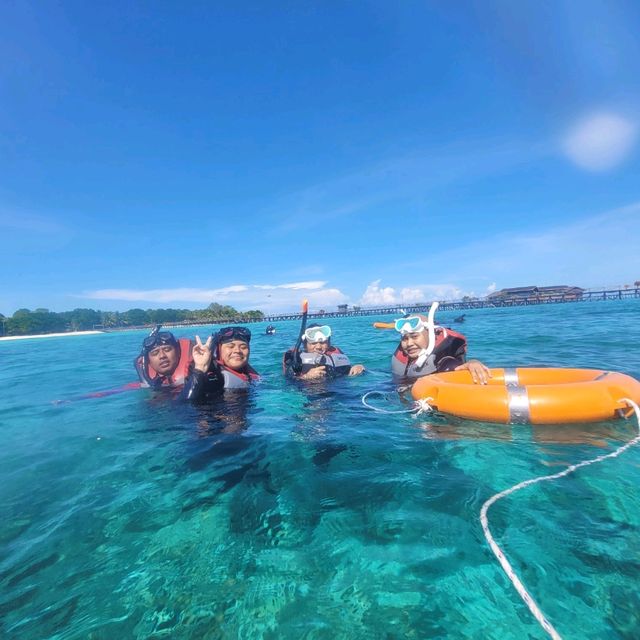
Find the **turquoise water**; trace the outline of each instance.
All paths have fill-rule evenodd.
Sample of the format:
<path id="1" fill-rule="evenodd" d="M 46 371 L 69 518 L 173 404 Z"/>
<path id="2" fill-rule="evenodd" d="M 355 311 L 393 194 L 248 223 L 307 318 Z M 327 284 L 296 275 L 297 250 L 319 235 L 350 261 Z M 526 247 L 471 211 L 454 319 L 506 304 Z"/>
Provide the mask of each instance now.
<path id="1" fill-rule="evenodd" d="M 556 472 L 569 464 L 606 453 L 635 435 L 635 421 L 557 427 L 497 426 L 438 416 L 383 415 L 364 408 L 359 399 L 369 389 L 389 390 L 389 356 L 395 344 L 394 334 L 371 329 L 372 317 L 332 320 L 335 342 L 370 371 L 363 377 L 307 388 L 287 386 L 280 373 L 280 356 L 295 340 L 298 323 L 279 323 L 276 336 L 263 336 L 264 325 L 254 325 L 252 361 L 265 381 L 227 417 L 217 406 L 205 411 L 176 405 L 139 390 L 103 398 L 53 404 L 86 392 L 117 387 L 134 379 L 133 363 L 143 332 L 1 342 L 0 467 L 0 632 L 3 638 L 139 638 L 287 638 L 546 638 L 500 569 L 484 540 L 477 513 L 489 496 L 527 478 Z M 565 638 L 636 638 L 640 636 L 640 493 L 640 447 L 617 458 L 583 469 L 557 482 L 537 485 L 499 502 L 490 512 L 491 530 L 542 609 Z M 640 378 L 640 303 L 624 301 L 468 311 L 462 328 L 470 342 L 470 354 L 492 366 L 543 365 L 616 369 Z M 384 408 L 398 408 L 391 397 L 370 399 Z M 443 324 L 456 314 L 440 313 Z"/>

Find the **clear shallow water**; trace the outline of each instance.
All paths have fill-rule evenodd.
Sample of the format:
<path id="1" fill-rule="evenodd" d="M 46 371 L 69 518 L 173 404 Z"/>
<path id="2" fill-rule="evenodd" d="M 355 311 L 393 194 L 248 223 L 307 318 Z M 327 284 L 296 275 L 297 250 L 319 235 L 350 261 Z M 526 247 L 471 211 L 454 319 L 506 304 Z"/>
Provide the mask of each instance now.
<path id="1" fill-rule="evenodd" d="M 375 317 L 333 320 L 335 343 L 370 370 L 364 377 L 306 389 L 285 384 L 280 371 L 280 354 L 295 341 L 298 323 L 279 323 L 276 336 L 263 336 L 264 325 L 254 325 L 252 362 L 266 379 L 229 417 L 215 407 L 207 411 L 172 404 L 141 391 L 53 405 L 53 401 L 120 386 L 134 379 L 132 362 L 144 333 L 136 332 L 0 343 L 1 370 L 0 455 L 0 632 L 3 638 L 387 638 L 546 638 L 508 582 L 485 543 L 477 515 L 489 496 L 525 479 L 561 470 L 564 466 L 607 452 L 634 436 L 635 421 L 561 427 L 506 427 L 431 416 L 382 415 L 360 405 L 361 394 L 373 389 L 389 390 L 389 359 L 396 337 L 370 328 Z M 631 449 L 619 458 L 588 467 L 558 482 L 534 486 L 498 503 L 489 513 L 493 533 L 545 613 L 565 638 L 637 638 L 640 634 L 640 494 L 640 449 Z M 640 304 L 628 301 L 469 311 L 461 328 L 469 339 L 470 354 L 493 366 L 541 365 L 588 367 L 619 370 L 640 378 Z M 445 324 L 454 314 L 441 313 L 438 319 Z"/>

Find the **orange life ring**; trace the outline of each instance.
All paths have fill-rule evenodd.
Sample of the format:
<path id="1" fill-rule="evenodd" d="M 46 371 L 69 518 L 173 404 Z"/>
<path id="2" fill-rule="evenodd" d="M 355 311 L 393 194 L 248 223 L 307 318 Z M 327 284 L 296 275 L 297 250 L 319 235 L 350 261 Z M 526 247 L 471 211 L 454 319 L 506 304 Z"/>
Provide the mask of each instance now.
<path id="1" fill-rule="evenodd" d="M 625 374 L 600 370 L 557 368 L 506 368 L 491 370 L 492 376 L 487 385 L 473 384 L 469 371 L 463 370 L 428 375 L 419 379 L 412 387 L 413 399 L 425 399 L 430 406 L 442 412 L 468 419 L 509 424 L 548 424 L 598 422 L 629 415 L 632 410 L 619 402 L 623 398 L 629 398 L 640 404 L 640 382 Z"/>

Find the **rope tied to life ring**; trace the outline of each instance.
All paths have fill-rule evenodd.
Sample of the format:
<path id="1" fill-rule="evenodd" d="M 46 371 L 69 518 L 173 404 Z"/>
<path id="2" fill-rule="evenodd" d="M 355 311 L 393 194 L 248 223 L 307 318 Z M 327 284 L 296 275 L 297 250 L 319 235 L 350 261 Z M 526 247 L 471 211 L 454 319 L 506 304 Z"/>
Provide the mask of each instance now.
<path id="1" fill-rule="evenodd" d="M 499 500 L 526 487 L 540 482 L 554 480 L 564 477 L 583 467 L 618 456 L 628 449 L 640 442 L 640 408 L 637 403 L 627 397 L 617 401 L 628 406 L 635 415 L 638 423 L 638 435 L 627 443 L 618 447 L 615 451 L 601 455 L 595 458 L 571 465 L 562 471 L 555 474 L 537 477 L 523 481 L 507 489 L 495 494 L 483 503 L 480 512 L 480 520 L 485 537 L 492 551 L 500 563 L 501 567 L 532 614 L 549 636 L 555 640 L 560 640 L 561 636 L 547 618 L 525 587 L 506 557 L 504 553 L 491 534 L 488 521 L 488 509 Z"/>
<path id="2" fill-rule="evenodd" d="M 380 391 L 374 390 L 366 393 L 362 396 L 361 401 L 364 406 L 377 412 L 390 415 L 393 414 L 405 414 L 410 413 L 417 416 L 423 413 L 433 412 L 433 408 L 430 406 L 429 402 L 433 401 L 433 398 L 427 398 L 414 400 L 410 408 L 399 410 L 389 410 L 380 408 L 368 403 L 367 400 L 369 396 L 378 395 L 386 399 L 386 394 Z"/>

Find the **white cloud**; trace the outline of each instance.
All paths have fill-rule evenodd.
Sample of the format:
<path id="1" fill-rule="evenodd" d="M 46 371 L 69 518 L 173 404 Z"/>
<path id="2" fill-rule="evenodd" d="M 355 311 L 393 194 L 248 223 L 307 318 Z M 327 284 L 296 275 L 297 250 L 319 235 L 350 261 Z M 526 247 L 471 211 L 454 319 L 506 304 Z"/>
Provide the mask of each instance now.
<path id="1" fill-rule="evenodd" d="M 381 288 L 380 285 L 381 280 L 379 279 L 369 284 L 361 298 L 360 303 L 362 305 L 392 304 L 397 302 L 394 288 L 388 287 Z"/>
<path id="2" fill-rule="evenodd" d="M 290 310 L 299 306 L 302 299 L 307 298 L 312 309 L 322 308 L 331 309 L 337 305 L 348 302 L 348 297 L 337 288 L 325 288 L 326 281 L 308 281 L 281 284 L 236 285 L 215 289 L 184 288 L 162 289 L 103 289 L 86 292 L 79 297 L 97 300 L 106 300 L 125 301 L 137 304 L 166 305 L 170 304 L 174 306 L 186 303 L 207 305 L 213 302 L 232 305 L 241 310 L 257 308 L 267 312 Z"/>
<path id="3" fill-rule="evenodd" d="M 361 298 L 360 304 L 368 306 L 403 304 L 432 301 L 459 300 L 465 296 L 485 296 L 500 288 L 533 285 L 572 285 L 584 287 L 614 287 L 632 283 L 640 277 L 640 206 L 640 201 L 630 205 L 583 218 L 565 225 L 547 226 L 536 233 L 504 233 L 485 240 L 472 242 L 409 262 L 393 264 L 395 271 L 383 280 L 371 281 Z M 402 273 L 431 273 L 440 283 L 407 283 Z"/>
<path id="4" fill-rule="evenodd" d="M 504 233 L 439 252 L 408 262 L 394 264 L 396 281 L 402 273 L 430 272 L 434 277 L 456 283 L 450 294 L 472 295 L 473 290 L 491 292 L 497 288 L 533 285 L 573 285 L 585 287 L 616 286 L 637 280 L 640 275 L 640 215 L 640 201 L 624 207 L 589 216 L 564 225 L 546 225 L 536 233 Z M 430 300 L 432 291 L 441 292 L 446 285 L 431 285 L 427 288 L 420 286 Z M 438 300 L 453 297 L 445 291 L 443 295 L 433 295 Z M 451 274 L 450 269 L 455 269 L 455 275 Z"/>
<path id="5" fill-rule="evenodd" d="M 179 301 L 202 302 L 209 303 L 219 298 L 226 298 L 230 295 L 247 291 L 248 287 L 244 285 L 235 285 L 219 289 L 206 289 L 184 288 L 139 290 L 129 289 L 104 289 L 88 292 L 82 296 L 91 299 L 115 300 L 162 303 Z"/>
<path id="6" fill-rule="evenodd" d="M 632 152 L 638 136 L 638 128 L 637 124 L 616 114 L 603 112 L 590 115 L 577 122 L 562 140 L 562 150 L 577 166 L 590 171 L 606 171 L 614 168 L 622 163 Z"/>
<path id="7" fill-rule="evenodd" d="M 258 289 L 270 290 L 283 289 L 302 290 L 306 290 L 321 289 L 326 285 L 326 281 L 307 281 L 305 282 L 291 283 L 287 284 L 275 285 L 253 285 Z"/>
<path id="8" fill-rule="evenodd" d="M 377 279 L 368 285 L 359 302 L 363 306 L 370 306 L 390 304 L 398 304 L 424 302 L 434 300 L 454 300 L 462 298 L 466 294 L 458 286 L 451 284 L 428 284 L 407 286 L 400 288 L 399 292 L 392 286 L 380 287 L 381 279 Z"/>
<path id="9" fill-rule="evenodd" d="M 309 303 L 310 311 L 313 311 L 321 309 L 329 310 L 338 305 L 348 302 L 348 297 L 339 290 L 340 289 L 332 288 L 309 293 L 307 296 Z"/>
<path id="10" fill-rule="evenodd" d="M 400 302 L 418 302 L 425 301 L 426 298 L 425 293 L 422 289 L 418 288 L 405 287 L 401 289 L 400 296 Z"/>
<path id="11" fill-rule="evenodd" d="M 476 293 L 482 296 L 504 287 L 531 285 L 574 285 L 586 287 L 610 286 L 631 283 L 640 276 L 640 201 L 624 207 L 583 218 L 565 225 L 545 226 L 535 233 L 504 233 L 413 259 L 404 263 L 399 261 L 388 264 L 384 279 L 371 280 L 358 301 L 356 294 L 351 298 L 338 288 L 328 286 L 327 281 L 314 280 L 276 284 L 239 284 L 216 289 L 185 288 L 140 290 L 124 289 L 104 289 L 87 293 L 84 298 L 132 302 L 131 306 L 195 306 L 218 302 L 244 310 L 257 308 L 269 312 L 298 310 L 303 297 L 309 300 L 311 310 L 334 310 L 338 304 L 353 303 L 365 306 L 401 305 L 436 300 L 455 300 Z M 428 273 L 435 282 L 428 283 L 411 281 L 405 275 Z"/>

